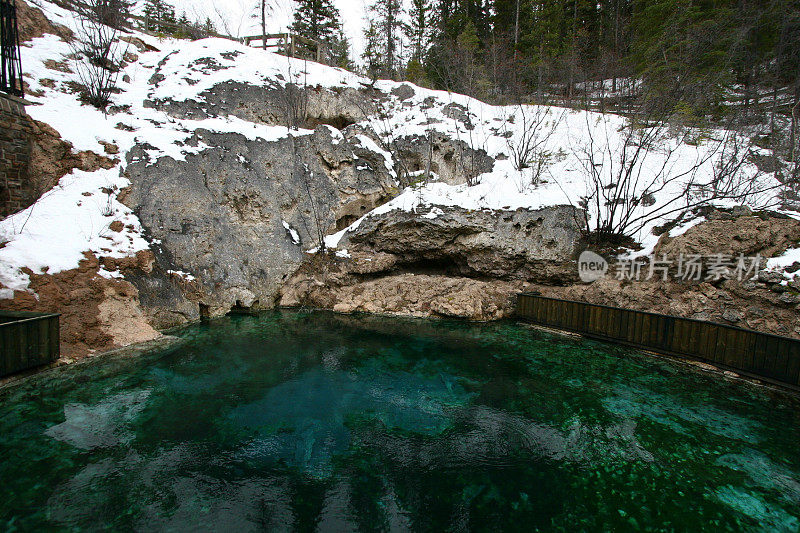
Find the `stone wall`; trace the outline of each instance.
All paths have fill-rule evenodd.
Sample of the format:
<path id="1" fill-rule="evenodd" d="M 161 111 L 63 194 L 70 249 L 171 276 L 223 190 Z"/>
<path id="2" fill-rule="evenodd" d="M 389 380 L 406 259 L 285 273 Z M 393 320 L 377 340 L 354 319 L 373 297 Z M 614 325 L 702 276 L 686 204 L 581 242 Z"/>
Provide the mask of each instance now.
<path id="1" fill-rule="evenodd" d="M 5 217 L 28 206 L 30 202 L 30 193 L 28 183 L 28 169 L 30 160 L 32 127 L 30 119 L 25 111 L 23 101 L 15 97 L 0 93 L 0 217 Z"/>

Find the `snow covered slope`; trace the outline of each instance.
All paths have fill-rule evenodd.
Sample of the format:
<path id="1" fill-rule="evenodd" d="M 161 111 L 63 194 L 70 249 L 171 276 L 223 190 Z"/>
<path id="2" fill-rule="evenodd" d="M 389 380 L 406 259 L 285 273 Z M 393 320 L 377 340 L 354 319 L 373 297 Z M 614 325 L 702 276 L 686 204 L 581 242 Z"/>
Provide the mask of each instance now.
<path id="1" fill-rule="evenodd" d="M 261 28 L 260 14 L 257 10 L 259 3 L 255 0 L 170 0 L 169 3 L 175 7 L 178 14 L 186 13 L 190 20 L 203 21 L 207 18 L 211 19 L 218 31 L 237 37 L 260 34 Z M 343 30 L 351 45 L 351 59 L 357 63 L 361 63 L 361 55 L 364 51 L 363 27 L 368 3 L 364 0 L 335 0 L 334 3 L 342 15 Z M 267 23 L 267 33 L 285 32 L 292 23 L 295 6 L 293 0 L 274 0 L 267 3 L 270 8 Z"/>
<path id="2" fill-rule="evenodd" d="M 202 93 L 225 81 L 237 81 L 257 85 L 279 85 L 291 82 L 311 87 L 359 89 L 370 85 L 370 81 L 344 70 L 292 59 L 217 38 L 193 42 L 136 35 L 153 49 L 137 51 L 138 57 L 124 69 L 109 115 L 81 103 L 70 87 L 76 74 L 53 69 L 49 61 L 72 63 L 69 46 L 55 35 L 46 35 L 22 46 L 24 72 L 31 89 L 29 115 L 51 125 L 78 150 L 103 151 L 105 142 L 119 146 L 120 163 L 116 167 L 92 173 L 72 172 L 33 206 L 0 222 L 0 270 L 1 296 L 9 297 L 28 286 L 28 277 L 21 269 L 53 273 L 76 267 L 85 250 L 100 256 L 122 257 L 150 247 L 135 215 L 115 197 L 129 182 L 124 175 L 126 154 L 135 144 L 147 142 L 150 158 L 168 157 L 179 160 L 204 150 L 204 145 L 189 146 L 186 142 L 196 129 L 240 133 L 252 139 L 274 140 L 289 135 L 307 135 L 311 130 L 289 131 L 284 127 L 250 122 L 231 116 L 195 120 L 181 119 L 144 104 L 151 99 L 202 100 Z M 381 146 L 365 135 L 363 143 L 372 143 L 374 151 L 384 153 L 388 167 L 396 164 L 389 148 L 395 139 L 414 137 L 421 144 L 436 131 L 496 159 L 493 169 L 468 183 L 453 185 L 432 179 L 408 187 L 373 213 L 397 209 L 411 210 L 421 205 L 446 205 L 477 209 L 535 208 L 568 203 L 577 205 L 590 187 L 592 175 L 586 166 L 586 151 L 609 173 L 622 144 L 626 121 L 620 117 L 556 108 L 491 106 L 465 96 L 381 80 L 374 87 L 386 94 L 380 112 L 364 118 L 360 125 L 376 134 Z M 649 182 L 649 188 L 630 191 L 633 195 L 652 197 L 636 209 L 639 215 L 684 194 L 685 179 L 658 183 L 659 171 L 674 176 L 691 171 L 692 178 L 713 176 L 717 159 L 708 142 L 688 144 L 669 137 L 642 162 L 642 187 Z M 532 168 L 515 169 L 513 153 L 525 138 L 531 117 L 539 117 L 547 135 L 536 153 L 547 160 L 537 182 Z M 52 21 L 74 27 L 72 14 L 44 0 L 33 0 Z M 656 242 L 651 229 L 667 219 L 656 219 L 642 227 L 636 236 L 646 250 Z M 769 194 L 753 197 L 754 207 L 772 202 Z M 108 231 L 114 221 L 124 224 L 125 232 Z M 342 232 L 325 239 L 334 247 Z M 150 83 L 157 68 L 163 79 Z M 763 176 L 765 186 L 771 185 L 772 176 Z M 744 165 L 743 172 L 754 172 L 752 165 Z"/>

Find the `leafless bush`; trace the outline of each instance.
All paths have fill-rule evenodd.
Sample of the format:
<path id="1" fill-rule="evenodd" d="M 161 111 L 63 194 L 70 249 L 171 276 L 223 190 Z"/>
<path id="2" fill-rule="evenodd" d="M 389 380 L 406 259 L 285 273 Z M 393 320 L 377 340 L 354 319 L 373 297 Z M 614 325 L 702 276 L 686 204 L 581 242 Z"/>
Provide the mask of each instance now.
<path id="1" fill-rule="evenodd" d="M 70 43 L 76 62 L 76 70 L 78 81 L 82 88 L 82 100 L 104 111 L 116 89 L 116 83 L 127 48 L 122 46 L 118 38 L 118 30 L 114 27 L 105 24 L 101 21 L 112 17 L 106 13 L 102 18 L 97 13 L 105 13 L 110 9 L 106 0 L 89 0 L 85 8 L 76 12 L 77 30 L 75 37 Z"/>
<path id="2" fill-rule="evenodd" d="M 487 148 L 488 134 L 478 135 L 475 125 L 471 123 L 471 117 L 475 117 L 468 104 L 464 108 L 463 123 L 454 113 L 452 117 L 457 139 L 464 144 L 457 144 L 458 156 L 455 161 L 457 168 L 459 167 L 464 176 L 468 186 L 476 186 L 479 182 L 478 178 L 483 170 L 481 165 L 480 154 L 488 154 Z"/>
<path id="3" fill-rule="evenodd" d="M 292 60 L 287 57 L 288 71 L 289 80 L 280 88 L 280 94 L 284 110 L 284 114 L 287 128 L 291 130 L 296 130 L 306 124 L 308 117 L 308 94 L 306 77 L 307 75 L 307 68 L 301 73 L 292 72 Z"/>
<path id="4" fill-rule="evenodd" d="M 701 140 L 694 139 L 687 145 L 685 137 L 677 139 L 670 135 L 667 121 L 656 120 L 630 121 L 620 129 L 614 128 L 608 115 L 600 115 L 596 130 L 586 114 L 586 144 L 580 150 L 579 159 L 587 185 L 587 191 L 577 204 L 583 209 L 587 240 L 595 244 L 621 244 L 629 241 L 645 226 L 661 218 L 685 212 L 723 200 L 739 202 L 763 202 L 766 207 L 772 200 L 777 186 L 775 180 L 761 180 L 762 173 L 748 162 L 754 144 L 740 132 L 721 130 Z M 702 144 L 692 157 L 684 149 L 695 143 Z M 602 131 L 598 140 L 597 129 Z"/>
<path id="5" fill-rule="evenodd" d="M 514 168 L 521 173 L 530 171 L 530 184 L 537 185 L 541 180 L 543 174 L 551 162 L 553 154 L 546 148 L 550 139 L 563 118 L 563 111 L 555 118 L 551 107 L 517 105 L 514 113 L 503 122 L 503 132 Z M 509 128 L 511 122 L 518 126 L 513 129 Z"/>

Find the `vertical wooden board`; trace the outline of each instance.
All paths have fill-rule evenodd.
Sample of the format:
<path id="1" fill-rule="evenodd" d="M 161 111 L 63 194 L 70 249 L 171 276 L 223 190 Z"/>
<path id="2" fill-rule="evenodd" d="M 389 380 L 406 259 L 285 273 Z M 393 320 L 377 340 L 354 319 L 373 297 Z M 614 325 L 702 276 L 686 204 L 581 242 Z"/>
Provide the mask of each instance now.
<path id="1" fill-rule="evenodd" d="M 681 324 L 680 335 L 681 335 L 680 342 L 680 349 L 681 353 L 689 354 L 696 352 L 703 355 L 707 358 L 708 357 L 700 347 L 693 346 L 691 340 L 692 333 L 696 328 L 696 323 L 688 320 L 680 320 Z"/>
<path id="2" fill-rule="evenodd" d="M 567 324 L 567 307 L 564 302 L 558 302 L 558 323 L 559 327 L 564 328 Z"/>
<path id="3" fill-rule="evenodd" d="M 583 321 L 583 306 L 578 303 L 573 303 L 573 330 L 578 331 L 582 331 Z"/>
<path id="4" fill-rule="evenodd" d="M 725 335 L 725 331 L 718 327 L 714 327 L 716 334 L 713 349 L 709 354 L 709 360 L 723 364 L 727 364 L 727 338 Z"/>
<path id="5" fill-rule="evenodd" d="M 765 362 L 765 355 L 767 340 L 767 335 L 759 334 L 755 335 L 755 339 L 752 356 L 753 366 L 753 371 L 759 374 L 763 373 Z"/>
<path id="6" fill-rule="evenodd" d="M 39 365 L 48 363 L 50 358 L 49 353 L 49 342 L 50 326 L 51 318 L 45 318 L 39 321 L 39 333 L 40 337 L 38 349 L 39 349 L 38 361 Z"/>
<path id="7" fill-rule="evenodd" d="M 688 354 L 695 354 L 699 355 L 701 352 L 698 342 L 705 334 L 706 330 L 703 324 L 692 321 L 685 321 L 686 324 L 684 336 L 685 334 L 684 352 Z"/>
<path id="8" fill-rule="evenodd" d="M 597 334 L 603 336 L 607 336 L 607 328 L 608 314 L 606 309 L 601 307 L 595 307 L 598 316 L 597 325 Z"/>
<path id="9" fill-rule="evenodd" d="M 593 333 L 600 335 L 602 335 L 604 331 L 603 322 L 604 318 L 603 309 L 595 306 L 594 305 L 593 310 L 594 319 L 593 322 L 594 326 Z"/>
<path id="10" fill-rule="evenodd" d="M 709 361 L 718 361 L 719 357 L 719 349 L 717 343 L 719 334 L 719 330 L 716 325 L 706 324 L 703 342 L 699 349 L 703 359 Z"/>
<path id="11" fill-rule="evenodd" d="M 663 335 L 665 322 L 664 317 L 656 315 L 651 315 L 651 329 L 650 336 L 652 344 L 657 350 L 662 351 L 664 350 L 664 339 Z"/>
<path id="12" fill-rule="evenodd" d="M 706 323 L 691 321 L 686 321 L 688 328 L 691 332 L 688 337 L 687 344 L 687 353 L 708 360 L 712 360 L 714 350 L 711 338 L 715 336 L 715 328 Z"/>
<path id="13" fill-rule="evenodd" d="M 571 330 L 575 330 L 576 326 L 575 323 L 575 318 L 577 310 L 576 308 L 576 304 L 572 302 L 567 302 L 566 309 L 566 327 Z"/>
<path id="14" fill-rule="evenodd" d="M 651 327 L 652 323 L 651 316 L 642 312 L 642 322 L 641 341 L 643 345 L 649 348 L 653 347 L 651 340 Z"/>
<path id="15" fill-rule="evenodd" d="M 620 339 L 620 313 L 618 309 L 608 309 L 609 319 L 609 327 L 608 332 L 609 336 L 615 339 Z"/>
<path id="16" fill-rule="evenodd" d="M 624 326 L 625 312 L 621 309 L 615 309 L 615 327 L 614 332 L 615 338 L 620 340 L 624 340 L 625 331 Z"/>
<path id="17" fill-rule="evenodd" d="M 620 339 L 628 341 L 630 337 L 630 314 L 628 311 L 623 309 L 620 316 Z"/>
<path id="18" fill-rule="evenodd" d="M 643 328 L 643 316 L 640 312 L 635 312 L 634 329 L 634 342 L 639 344 L 643 344 L 643 338 L 642 334 Z"/>
<path id="19" fill-rule="evenodd" d="M 610 309 L 606 309 L 605 307 L 598 307 L 597 310 L 600 314 L 600 334 L 605 337 L 609 337 L 609 331 L 611 328 L 610 324 L 611 320 L 611 316 Z"/>
<path id="20" fill-rule="evenodd" d="M 704 359 L 710 361 L 718 361 L 720 358 L 720 351 L 718 345 L 718 340 L 720 332 L 720 327 L 715 324 L 704 324 L 703 328 L 704 332 L 701 338 L 701 343 L 698 349 Z"/>
<path id="21" fill-rule="evenodd" d="M 788 342 L 788 353 L 787 376 L 787 382 L 793 384 L 800 385 L 800 341 L 793 340 Z"/>
<path id="22" fill-rule="evenodd" d="M 599 307 L 597 308 L 598 316 L 598 334 L 599 334 L 607 338 L 608 334 L 608 310 L 605 308 Z"/>
<path id="23" fill-rule="evenodd" d="M 681 333 L 686 322 L 677 318 L 673 318 L 669 331 L 669 337 L 667 340 L 667 344 L 671 352 L 678 353 L 683 353 L 684 342 L 684 337 Z"/>
<path id="24" fill-rule="evenodd" d="M 741 331 L 742 340 L 742 344 L 740 348 L 740 355 L 743 367 L 747 370 L 752 372 L 755 368 L 754 359 L 754 349 L 757 339 L 760 335 L 757 332 Z"/>
<path id="25" fill-rule="evenodd" d="M 27 362 L 26 352 L 27 340 L 27 334 L 26 329 L 19 324 L 17 324 L 16 330 L 17 336 L 15 360 L 16 363 L 15 368 L 15 372 L 26 368 Z"/>
<path id="26" fill-rule="evenodd" d="M 8 355 L 7 337 L 6 332 L 8 328 L 6 327 L 0 327 L 0 376 L 7 374 L 7 353 Z"/>
<path id="27" fill-rule="evenodd" d="M 51 324 L 50 343 L 51 341 L 50 354 L 50 358 L 51 362 L 57 360 L 60 356 L 60 317 L 57 316 L 52 318 Z"/>
<path id="28" fill-rule="evenodd" d="M 739 370 L 745 370 L 744 363 L 741 350 L 742 346 L 742 340 L 741 332 L 738 330 L 730 328 L 724 328 L 729 339 L 728 352 L 728 365 Z"/>
<path id="29" fill-rule="evenodd" d="M 575 304 L 572 302 L 565 302 L 565 329 L 574 330 L 575 328 L 574 322 L 575 310 Z"/>
<path id="30" fill-rule="evenodd" d="M 774 378 L 780 381 L 789 382 L 788 372 L 789 350 L 789 343 L 787 339 L 779 339 L 775 361 Z"/>
<path id="31" fill-rule="evenodd" d="M 673 342 L 675 322 L 675 318 L 670 316 L 671 317 L 666 317 L 664 324 L 664 347 L 667 352 L 671 352 L 673 349 Z"/>
<path id="32" fill-rule="evenodd" d="M 763 375 L 767 377 L 774 377 L 776 373 L 777 361 L 777 354 L 778 356 L 780 338 L 770 336 L 766 338 L 765 358 L 763 370 Z"/>
<path id="33" fill-rule="evenodd" d="M 738 338 L 738 331 L 729 328 L 720 327 L 720 334 L 724 336 L 726 340 L 725 343 L 726 348 L 725 351 L 725 364 L 736 369 L 741 369 L 741 364 L 738 358 L 737 348 Z"/>
<path id="34" fill-rule="evenodd" d="M 36 366 L 35 352 L 36 344 L 36 334 L 35 321 L 27 321 L 22 324 L 25 335 L 24 356 L 24 362 L 25 368 L 30 368 Z"/>

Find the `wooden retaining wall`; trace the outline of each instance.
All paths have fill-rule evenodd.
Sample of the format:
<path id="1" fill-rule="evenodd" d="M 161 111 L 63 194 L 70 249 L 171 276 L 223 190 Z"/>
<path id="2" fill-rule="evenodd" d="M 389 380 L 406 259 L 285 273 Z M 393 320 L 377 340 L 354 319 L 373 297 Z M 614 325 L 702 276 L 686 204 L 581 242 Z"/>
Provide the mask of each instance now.
<path id="1" fill-rule="evenodd" d="M 656 352 L 704 361 L 769 381 L 800 388 L 800 340 L 757 332 L 722 324 L 600 305 L 545 297 L 523 292 L 518 297 L 516 311 L 518 317 L 537 324 L 570 331 L 605 340 L 613 341 Z"/>
<path id="2" fill-rule="evenodd" d="M 59 357 L 59 314 L 48 314 L 28 312 L 22 312 L 0 311 L 0 376 L 6 375 L 53 362 Z"/>

